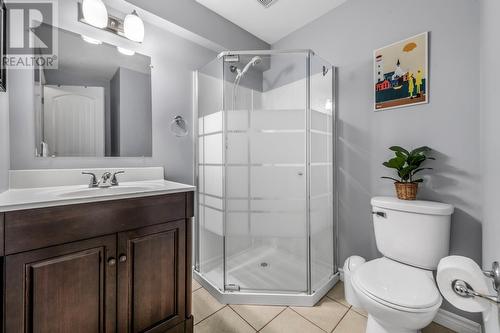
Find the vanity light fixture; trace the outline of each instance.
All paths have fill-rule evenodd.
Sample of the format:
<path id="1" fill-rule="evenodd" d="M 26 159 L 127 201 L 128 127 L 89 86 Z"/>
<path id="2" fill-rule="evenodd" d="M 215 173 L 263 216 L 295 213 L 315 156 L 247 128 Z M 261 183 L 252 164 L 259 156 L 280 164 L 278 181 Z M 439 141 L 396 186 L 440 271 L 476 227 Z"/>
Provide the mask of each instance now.
<path id="1" fill-rule="evenodd" d="M 82 6 L 82 10 L 83 18 L 87 24 L 91 25 L 98 28 L 106 28 L 108 24 L 108 13 L 106 7 L 102 1 L 103 0 L 83 0 Z"/>
<path id="2" fill-rule="evenodd" d="M 103 42 L 94 38 L 89 37 L 85 35 L 81 35 L 82 38 L 85 42 L 96 45 L 101 45 L 102 43 Z"/>
<path id="3" fill-rule="evenodd" d="M 130 40 L 141 43 L 144 39 L 144 24 L 142 20 L 138 15 L 135 10 L 130 14 L 125 17 L 123 24 L 125 38 L 126 37 Z"/>
<path id="4" fill-rule="evenodd" d="M 139 43 L 142 43 L 145 33 L 144 23 L 135 10 L 130 14 L 126 15 L 124 19 L 109 14 L 102 0 L 83 0 L 83 2 L 78 2 L 78 21 L 92 26 Z"/>
<path id="5" fill-rule="evenodd" d="M 125 48 L 124 48 L 117 46 L 117 50 L 122 54 L 129 56 L 133 56 L 135 53 L 136 52 Z"/>

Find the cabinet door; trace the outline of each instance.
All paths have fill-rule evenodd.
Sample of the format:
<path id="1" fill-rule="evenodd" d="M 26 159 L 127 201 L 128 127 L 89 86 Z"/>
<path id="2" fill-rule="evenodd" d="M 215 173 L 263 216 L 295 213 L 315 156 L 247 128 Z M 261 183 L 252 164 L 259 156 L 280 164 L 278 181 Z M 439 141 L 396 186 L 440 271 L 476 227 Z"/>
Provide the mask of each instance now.
<path id="1" fill-rule="evenodd" d="M 185 220 L 182 220 L 122 233 L 118 235 L 118 323 L 118 331 L 123 333 L 150 332 L 163 332 L 181 322 L 185 319 L 185 253 L 186 249 L 185 232 Z"/>
<path id="2" fill-rule="evenodd" d="M 84 241 L 6 256 L 6 306 L 5 321 L 6 333 L 34 332 L 39 333 L 73 333 L 116 332 L 116 236 L 107 236 Z"/>

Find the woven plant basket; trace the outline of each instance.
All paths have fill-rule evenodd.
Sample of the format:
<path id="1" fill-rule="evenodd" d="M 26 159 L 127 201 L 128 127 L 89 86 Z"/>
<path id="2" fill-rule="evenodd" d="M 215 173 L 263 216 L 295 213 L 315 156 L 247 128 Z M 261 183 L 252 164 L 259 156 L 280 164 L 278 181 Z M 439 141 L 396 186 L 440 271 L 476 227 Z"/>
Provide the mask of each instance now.
<path id="1" fill-rule="evenodd" d="M 397 193 L 397 197 L 402 200 L 416 200 L 416 198 L 418 190 L 418 183 L 411 183 L 395 182 L 396 191 Z"/>

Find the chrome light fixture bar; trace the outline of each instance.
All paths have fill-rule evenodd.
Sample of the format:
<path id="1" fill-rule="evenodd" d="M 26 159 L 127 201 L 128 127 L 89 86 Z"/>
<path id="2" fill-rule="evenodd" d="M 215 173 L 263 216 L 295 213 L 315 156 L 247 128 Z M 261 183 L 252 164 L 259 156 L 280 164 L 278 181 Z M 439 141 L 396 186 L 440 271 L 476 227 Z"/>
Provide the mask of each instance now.
<path id="1" fill-rule="evenodd" d="M 106 14 L 108 18 L 106 26 L 96 25 L 92 22 L 87 20 L 84 14 L 84 9 L 82 3 L 78 2 L 78 21 L 82 23 L 86 24 L 128 39 L 138 43 L 142 43 L 144 36 L 144 25 L 141 18 L 138 16 L 136 10 L 131 14 L 129 14 L 123 19 L 117 17 L 112 15 Z M 126 22 L 134 24 L 129 24 L 129 27 L 125 27 Z"/>

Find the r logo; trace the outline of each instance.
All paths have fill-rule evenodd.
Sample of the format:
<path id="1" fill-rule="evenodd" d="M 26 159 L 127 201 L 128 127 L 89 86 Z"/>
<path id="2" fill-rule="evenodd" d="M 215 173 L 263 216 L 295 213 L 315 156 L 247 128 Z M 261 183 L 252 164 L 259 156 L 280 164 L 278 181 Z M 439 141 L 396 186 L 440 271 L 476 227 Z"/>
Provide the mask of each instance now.
<path id="1" fill-rule="evenodd" d="M 54 46 L 52 32 L 53 18 L 52 3 L 31 3 L 9 2 L 7 4 L 8 30 L 9 32 L 7 40 L 7 54 L 11 55 L 18 54 L 32 54 L 34 49 L 38 49 L 43 54 L 52 54 Z"/>
<path id="2" fill-rule="evenodd" d="M 29 0 L 21 1 L 11 0 L 6 2 L 7 12 L 7 44 L 5 64 L 11 68 L 31 67 L 35 64 L 48 64 L 49 56 L 52 62 L 48 67 L 53 67 L 53 61 L 54 57 L 57 52 L 57 28 L 54 27 L 57 14 L 56 9 L 57 3 L 51 0 Z"/>

